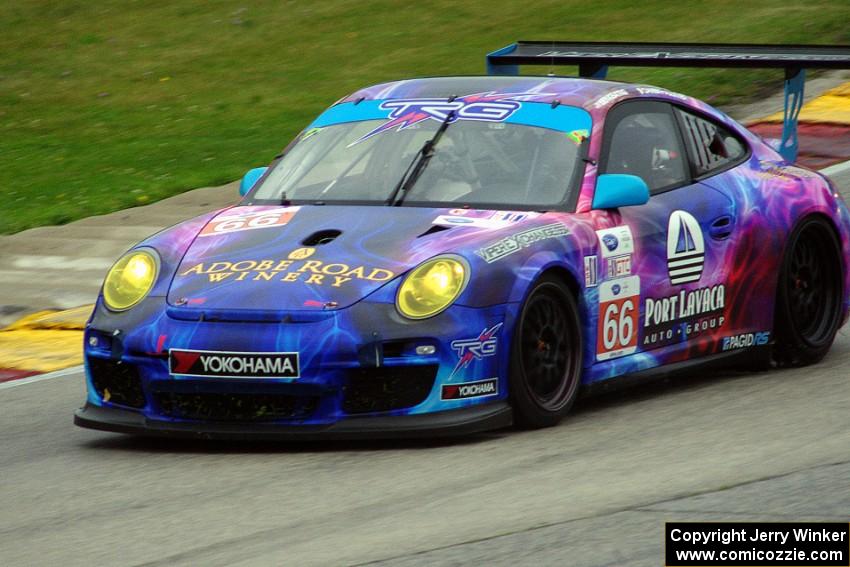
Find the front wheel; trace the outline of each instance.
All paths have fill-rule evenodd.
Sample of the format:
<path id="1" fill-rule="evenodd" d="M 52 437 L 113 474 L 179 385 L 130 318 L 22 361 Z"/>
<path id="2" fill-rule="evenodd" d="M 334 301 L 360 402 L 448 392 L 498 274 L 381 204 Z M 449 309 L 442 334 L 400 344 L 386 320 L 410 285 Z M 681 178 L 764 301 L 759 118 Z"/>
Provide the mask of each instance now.
<path id="1" fill-rule="evenodd" d="M 511 359 L 510 396 L 517 424 L 526 428 L 539 428 L 555 425 L 567 414 L 577 395 L 581 376 L 583 347 L 580 322 L 576 301 L 565 284 L 551 276 L 544 276 L 535 285 L 523 306 L 514 331 Z"/>
<path id="2" fill-rule="evenodd" d="M 818 362 L 824 357 L 832 344 L 840 324 L 843 291 L 840 244 L 834 230 L 828 222 L 818 217 L 811 217 L 801 222 L 789 236 L 778 281 L 775 326 L 776 344 L 774 350 L 774 361 L 780 366 L 801 366 Z"/>

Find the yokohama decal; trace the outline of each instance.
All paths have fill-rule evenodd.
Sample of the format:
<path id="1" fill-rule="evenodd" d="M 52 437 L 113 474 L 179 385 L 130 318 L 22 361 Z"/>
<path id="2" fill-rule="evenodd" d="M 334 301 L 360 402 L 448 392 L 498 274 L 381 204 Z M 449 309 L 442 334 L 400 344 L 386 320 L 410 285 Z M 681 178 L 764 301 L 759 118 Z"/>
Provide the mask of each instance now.
<path id="1" fill-rule="evenodd" d="M 498 393 L 498 378 L 492 378 L 485 380 L 453 385 L 443 385 L 441 392 L 441 400 L 452 400 L 492 396 Z"/>
<path id="2" fill-rule="evenodd" d="M 299 378 L 299 355 L 295 352 L 248 353 L 242 352 L 221 352 L 181 350 L 171 349 L 169 353 L 169 367 L 171 374 L 176 375 L 208 377 L 253 378 Z"/>

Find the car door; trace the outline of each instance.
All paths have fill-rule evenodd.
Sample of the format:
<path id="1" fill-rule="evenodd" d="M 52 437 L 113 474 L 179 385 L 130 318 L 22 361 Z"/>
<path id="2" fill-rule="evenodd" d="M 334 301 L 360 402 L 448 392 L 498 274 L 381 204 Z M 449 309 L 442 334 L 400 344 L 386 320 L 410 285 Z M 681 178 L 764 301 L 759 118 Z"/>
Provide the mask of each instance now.
<path id="1" fill-rule="evenodd" d="M 677 105 L 673 108 L 683 135 L 695 178 L 729 199 L 735 206 L 734 223 L 728 227 L 711 226 L 710 230 L 716 232 L 722 228 L 727 255 L 725 264 L 721 266 L 726 293 L 725 300 L 728 318 L 724 326 L 734 333 L 724 333 L 718 350 L 727 351 L 768 344 L 770 338 L 770 320 L 774 307 L 775 274 L 777 258 L 766 255 L 777 253 L 765 245 L 770 240 L 764 232 L 764 211 L 753 205 L 748 182 L 753 177 L 748 162 L 752 154 L 745 140 L 724 124 L 694 108 Z"/>
<path id="2" fill-rule="evenodd" d="M 733 202 L 725 195 L 694 179 L 684 142 L 672 107 L 665 102 L 640 100 L 621 103 L 610 111 L 606 120 L 599 172 L 639 175 L 650 188 L 650 201 L 644 205 L 611 210 L 599 217 L 597 233 L 600 255 L 599 311 L 596 358 L 600 362 L 639 353 L 651 353 L 655 360 L 643 358 L 641 366 L 662 364 L 713 351 L 722 333 L 728 333 L 723 266 L 735 256 L 728 238 L 734 228 L 735 222 Z"/>

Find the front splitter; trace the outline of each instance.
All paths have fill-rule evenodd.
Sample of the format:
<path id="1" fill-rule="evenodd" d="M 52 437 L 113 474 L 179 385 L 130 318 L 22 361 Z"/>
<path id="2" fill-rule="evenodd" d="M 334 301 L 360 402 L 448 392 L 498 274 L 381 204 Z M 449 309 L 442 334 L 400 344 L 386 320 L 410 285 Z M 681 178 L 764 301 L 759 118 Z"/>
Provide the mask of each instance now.
<path id="1" fill-rule="evenodd" d="M 512 424 L 512 410 L 506 402 L 498 403 L 427 414 L 361 417 L 348 418 L 329 425 L 316 426 L 306 425 L 281 425 L 251 422 L 177 422 L 151 419 L 138 412 L 115 408 L 108 408 L 87 404 L 75 412 L 74 423 L 78 426 L 91 429 L 146 436 L 199 439 L 246 440 L 300 440 L 387 439 L 462 436 L 507 427 Z"/>

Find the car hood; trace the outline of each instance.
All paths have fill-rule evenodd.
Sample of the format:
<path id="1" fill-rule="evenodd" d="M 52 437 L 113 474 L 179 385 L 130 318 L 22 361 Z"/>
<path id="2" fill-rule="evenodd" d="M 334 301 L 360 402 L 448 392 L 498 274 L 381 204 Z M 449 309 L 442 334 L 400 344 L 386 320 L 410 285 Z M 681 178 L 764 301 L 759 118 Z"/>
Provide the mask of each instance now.
<path id="1" fill-rule="evenodd" d="M 225 210 L 212 217 L 199 231 L 183 257 L 173 277 L 168 293 L 168 304 L 186 309 L 213 310 L 251 309 L 280 311 L 342 309 L 358 301 L 431 256 L 448 251 L 461 253 L 493 231 L 524 223 L 539 214 L 527 212 L 458 210 L 411 207 L 351 206 L 305 206 L 297 207 L 241 206 Z"/>

